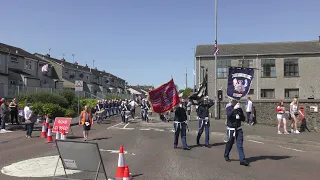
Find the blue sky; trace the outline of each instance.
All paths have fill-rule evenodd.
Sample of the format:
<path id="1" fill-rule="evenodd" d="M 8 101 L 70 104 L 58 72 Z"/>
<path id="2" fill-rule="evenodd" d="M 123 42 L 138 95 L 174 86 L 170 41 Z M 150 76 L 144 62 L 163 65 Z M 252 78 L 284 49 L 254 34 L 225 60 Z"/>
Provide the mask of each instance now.
<path id="1" fill-rule="evenodd" d="M 142 84 L 151 84 L 158 86 L 171 79 L 171 74 L 179 88 L 185 87 L 185 72 L 188 68 L 188 86 L 193 85 L 193 49 L 198 44 L 211 44 L 215 41 L 214 6 L 214 0 L 80 0 L 28 0 L 1 1 L 1 9 L 0 42 L 22 48 L 33 53 L 47 53 L 50 47 L 52 57 L 62 58 L 62 53 L 66 53 L 65 59 L 72 61 L 72 54 L 75 54 L 75 60 L 82 64 L 86 63 L 91 67 L 93 59 L 97 67 L 127 80 L 131 85 Z M 266 1 L 258 0 L 220 0 L 218 7 L 218 40 L 219 44 L 233 43 L 316 40 L 320 34 L 319 12 L 320 0 L 301 1 L 295 0 L 270 0 Z"/>

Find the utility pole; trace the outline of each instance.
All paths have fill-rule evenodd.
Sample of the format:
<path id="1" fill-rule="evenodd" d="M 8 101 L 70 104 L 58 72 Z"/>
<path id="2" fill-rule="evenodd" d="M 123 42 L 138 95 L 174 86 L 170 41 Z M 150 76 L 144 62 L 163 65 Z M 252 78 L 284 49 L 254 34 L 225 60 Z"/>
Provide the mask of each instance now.
<path id="1" fill-rule="evenodd" d="M 72 54 L 73 60 L 73 64 L 75 61 L 74 60 L 75 54 Z"/>
<path id="2" fill-rule="evenodd" d="M 219 118 L 218 117 L 217 106 L 218 108 L 217 103 L 218 103 L 217 98 L 217 53 L 215 53 L 215 89 L 214 93 L 215 101 L 215 109 L 214 107 L 215 113 L 215 119 Z M 218 38 L 217 40 L 218 32 L 218 26 L 217 28 L 218 20 L 218 0 L 215 0 L 215 38 L 217 45 L 218 43 Z"/>
<path id="3" fill-rule="evenodd" d="M 63 60 L 64 58 L 66 54 L 67 53 L 62 53 L 62 54 Z"/>
<path id="4" fill-rule="evenodd" d="M 95 67 L 95 60 L 93 60 L 93 70 Z"/>
<path id="5" fill-rule="evenodd" d="M 51 48 L 49 48 L 49 54 L 48 52 L 49 56 L 51 52 Z"/>
<path id="6" fill-rule="evenodd" d="M 186 80 L 185 78 L 186 82 L 185 81 L 186 84 L 186 88 L 185 89 L 189 88 L 188 87 L 188 83 L 187 80 L 188 82 L 187 73 L 187 67 L 186 70 L 186 75 L 185 73 L 186 78 L 185 76 Z"/>
<path id="7" fill-rule="evenodd" d="M 197 49 L 193 48 L 193 52 L 195 52 L 193 54 L 194 58 L 193 56 L 194 61 L 193 76 L 193 82 L 194 80 L 193 89 L 193 93 L 195 93 L 196 81 L 196 55 L 195 57 L 196 50 Z M 199 70 L 200 72 L 200 69 Z"/>

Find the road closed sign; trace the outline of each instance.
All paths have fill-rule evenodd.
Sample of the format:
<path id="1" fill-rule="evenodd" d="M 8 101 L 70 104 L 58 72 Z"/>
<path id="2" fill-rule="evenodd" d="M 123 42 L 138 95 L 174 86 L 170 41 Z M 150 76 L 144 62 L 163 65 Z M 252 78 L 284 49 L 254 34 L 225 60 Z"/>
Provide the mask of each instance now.
<path id="1" fill-rule="evenodd" d="M 70 125 L 72 120 L 72 118 L 60 117 L 56 117 L 54 123 L 52 131 L 53 132 L 55 133 L 58 132 L 62 133 L 63 130 L 66 134 L 67 133 L 69 132 Z"/>
<path id="2" fill-rule="evenodd" d="M 75 82 L 75 91 L 83 91 L 83 81 L 77 80 Z"/>

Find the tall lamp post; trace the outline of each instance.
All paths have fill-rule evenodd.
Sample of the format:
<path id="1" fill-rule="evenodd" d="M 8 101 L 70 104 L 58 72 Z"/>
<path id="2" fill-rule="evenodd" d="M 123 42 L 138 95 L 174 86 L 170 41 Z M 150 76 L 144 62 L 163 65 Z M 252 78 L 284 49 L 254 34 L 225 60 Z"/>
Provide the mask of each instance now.
<path id="1" fill-rule="evenodd" d="M 215 109 L 214 107 L 215 113 L 215 119 L 218 119 L 217 106 L 218 108 L 217 103 L 217 53 L 215 53 L 215 89 L 214 93 L 215 101 Z M 218 31 L 217 24 L 218 24 L 217 22 L 218 18 L 217 18 L 218 13 L 217 9 L 218 5 L 218 0 L 215 0 L 215 39 L 217 43 L 218 41 L 217 37 Z"/>

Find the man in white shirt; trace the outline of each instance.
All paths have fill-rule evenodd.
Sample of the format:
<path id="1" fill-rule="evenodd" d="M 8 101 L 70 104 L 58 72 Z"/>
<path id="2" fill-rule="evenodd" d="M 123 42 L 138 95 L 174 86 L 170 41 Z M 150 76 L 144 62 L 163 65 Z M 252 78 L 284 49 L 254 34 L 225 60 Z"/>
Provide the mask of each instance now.
<path id="1" fill-rule="evenodd" d="M 135 116 L 135 110 L 138 105 L 134 100 L 130 100 L 132 101 L 129 103 L 132 119 L 134 120 Z"/>
<path id="2" fill-rule="evenodd" d="M 253 108 L 253 104 L 250 97 L 247 97 L 246 109 L 247 117 L 247 122 L 248 124 L 253 125 L 253 124 L 252 120 L 251 115 Z"/>

